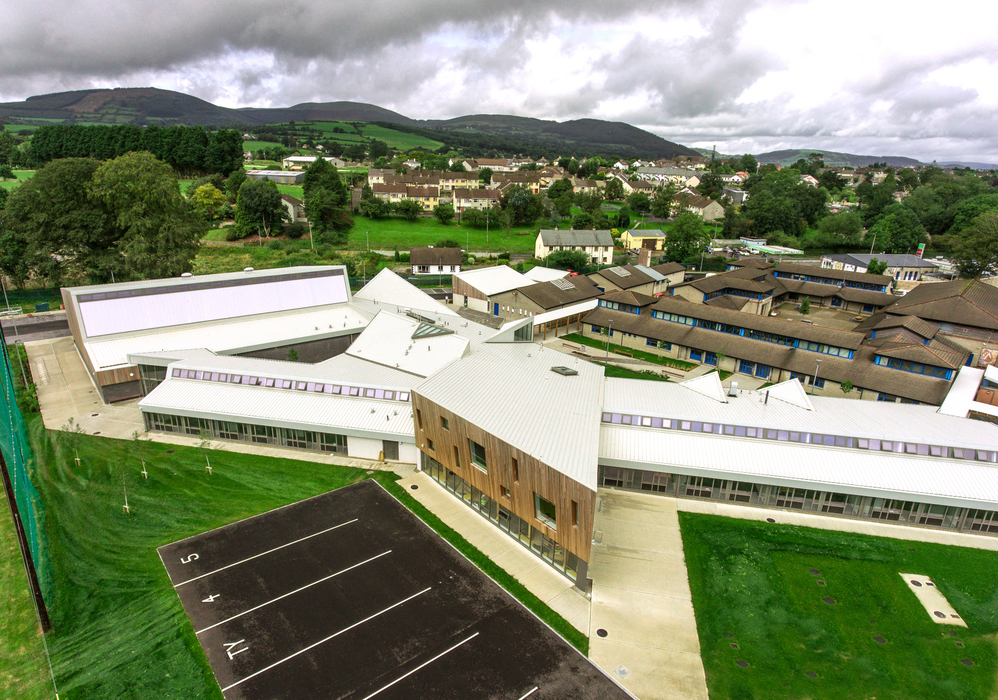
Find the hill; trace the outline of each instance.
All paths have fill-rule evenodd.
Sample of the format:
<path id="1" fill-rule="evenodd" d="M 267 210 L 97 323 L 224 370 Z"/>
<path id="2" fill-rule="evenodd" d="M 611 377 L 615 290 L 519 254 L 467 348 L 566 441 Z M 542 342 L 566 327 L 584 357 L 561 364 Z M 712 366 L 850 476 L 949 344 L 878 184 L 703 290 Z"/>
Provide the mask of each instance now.
<path id="1" fill-rule="evenodd" d="M 787 149 L 754 155 L 759 163 L 775 163 L 786 166 L 792 164 L 798 160 L 805 159 L 812 153 L 821 153 L 826 166 L 839 167 L 861 167 L 876 163 L 886 162 L 889 166 L 900 167 L 911 167 L 923 165 L 920 161 L 911 158 L 896 156 L 877 156 L 859 155 L 829 151 L 820 149 Z"/>
<path id="2" fill-rule="evenodd" d="M 30 97 L 22 102 L 0 103 L 0 121 L 28 127 L 51 123 L 193 125 L 247 128 L 276 123 L 324 121 L 365 122 L 420 135 L 451 148 L 463 147 L 482 152 L 494 150 L 510 154 L 541 150 L 579 155 L 602 153 L 627 157 L 670 158 L 679 155 L 695 156 L 697 152 L 625 123 L 589 119 L 561 122 L 504 115 L 475 115 L 446 120 L 417 120 L 375 105 L 343 101 L 320 103 L 304 103 L 282 108 L 225 108 L 186 94 L 155 88 L 116 88 L 64 92 Z"/>

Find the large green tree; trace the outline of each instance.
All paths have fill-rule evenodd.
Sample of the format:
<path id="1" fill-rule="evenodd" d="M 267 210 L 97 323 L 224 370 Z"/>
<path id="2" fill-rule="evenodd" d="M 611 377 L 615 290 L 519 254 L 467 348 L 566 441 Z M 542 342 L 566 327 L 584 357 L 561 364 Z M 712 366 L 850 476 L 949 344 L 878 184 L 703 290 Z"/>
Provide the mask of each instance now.
<path id="1" fill-rule="evenodd" d="M 337 244 L 345 243 L 349 229 L 353 226 L 353 221 L 348 214 L 349 194 L 335 166 L 323 158 L 316 158 L 305 171 L 303 183 L 303 194 L 305 211 L 314 232 L 320 239 L 328 243 Z"/>
<path id="2" fill-rule="evenodd" d="M 656 188 L 650 200 L 649 209 L 654 216 L 661 219 L 667 219 L 672 215 L 675 205 L 675 197 L 677 189 L 674 184 L 670 183 L 664 186 Z M 638 209 L 633 203 L 629 202 L 633 208 Z"/>
<path id="3" fill-rule="evenodd" d="M 683 213 L 676 217 L 672 227 L 667 234 L 667 261 L 672 262 L 700 262 L 696 260 L 710 243 L 711 234 L 705 230 L 702 219 L 698 215 L 691 213 Z"/>
<path id="4" fill-rule="evenodd" d="M 240 239 L 253 234 L 268 235 L 287 218 L 287 213 L 282 203 L 281 195 L 274 181 L 246 179 L 240 187 L 235 209 L 235 234 Z"/>
<path id="5" fill-rule="evenodd" d="M 953 260 L 956 265 L 961 277 L 970 278 L 979 278 L 983 275 L 998 272 L 998 211 L 989 211 L 977 217 L 957 244 L 953 256 Z"/>
<path id="6" fill-rule="evenodd" d="M 893 253 L 914 253 L 919 244 L 925 241 L 925 230 L 915 213 L 910 209 L 899 204 L 895 204 L 886 208 L 877 223 L 870 229 L 870 233 L 876 235 L 875 244 L 877 249 Z"/>
<path id="7" fill-rule="evenodd" d="M 505 212 L 511 212 L 513 225 L 528 225 L 545 215 L 545 209 L 540 196 L 534 194 L 528 189 L 522 186 L 514 185 L 506 190 L 500 197 L 499 208 Z"/>
<path id="8" fill-rule="evenodd" d="M 614 178 L 607 181 L 603 195 L 606 200 L 613 201 L 621 201 L 624 197 L 624 191 L 623 184 L 618 178 Z"/>

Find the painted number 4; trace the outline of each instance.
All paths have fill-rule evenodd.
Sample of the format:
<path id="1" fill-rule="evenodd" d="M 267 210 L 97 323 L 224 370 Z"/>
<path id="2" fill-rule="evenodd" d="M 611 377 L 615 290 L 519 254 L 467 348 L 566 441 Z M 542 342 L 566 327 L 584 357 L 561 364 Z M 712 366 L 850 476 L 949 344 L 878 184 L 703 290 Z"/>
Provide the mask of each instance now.
<path id="1" fill-rule="evenodd" d="M 180 561 L 183 564 L 187 564 L 199 559 L 199 555 L 197 553 L 193 553 L 186 557 L 181 557 Z"/>
<path id="2" fill-rule="evenodd" d="M 212 594 L 207 598 L 202 600 L 203 603 L 211 603 L 217 598 L 221 596 L 218 594 Z"/>

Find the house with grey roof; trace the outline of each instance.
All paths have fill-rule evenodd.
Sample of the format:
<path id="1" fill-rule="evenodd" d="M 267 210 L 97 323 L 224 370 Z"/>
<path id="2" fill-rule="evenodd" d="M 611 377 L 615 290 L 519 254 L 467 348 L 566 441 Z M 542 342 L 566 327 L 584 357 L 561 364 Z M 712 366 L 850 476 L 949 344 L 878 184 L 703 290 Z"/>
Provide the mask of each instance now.
<path id="1" fill-rule="evenodd" d="M 545 258 L 552 252 L 556 250 L 579 250 L 585 252 L 593 265 L 611 264 L 613 260 L 614 240 L 609 230 L 562 230 L 540 229 L 535 242 L 535 257 L 539 259 Z"/>
<path id="2" fill-rule="evenodd" d="M 920 281 L 923 275 L 936 272 L 939 267 L 934 263 L 912 254 L 890 254 L 886 253 L 868 254 L 848 253 L 844 254 L 831 254 L 823 255 L 821 261 L 822 268 L 865 273 L 873 259 L 888 264 L 884 274 L 891 277 L 896 281 Z"/>

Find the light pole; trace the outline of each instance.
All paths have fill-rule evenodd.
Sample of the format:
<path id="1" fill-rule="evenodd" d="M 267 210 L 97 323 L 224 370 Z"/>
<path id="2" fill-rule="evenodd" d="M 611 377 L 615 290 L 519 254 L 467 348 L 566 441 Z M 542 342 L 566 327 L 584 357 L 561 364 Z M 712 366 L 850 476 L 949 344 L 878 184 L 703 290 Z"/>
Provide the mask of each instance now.
<path id="1" fill-rule="evenodd" d="M 870 252 L 871 256 L 873 254 L 877 233 L 878 232 L 874 231 L 873 242 L 872 240 Z"/>
<path id="2" fill-rule="evenodd" d="M 605 366 L 608 366 L 608 354 L 609 342 L 612 335 L 612 320 L 608 322 L 607 341 L 606 340 L 605 360 Z"/>
<path id="3" fill-rule="evenodd" d="M 310 240 L 312 252 L 315 253 L 314 242 L 314 241 L 311 224 L 309 220 L 308 223 L 310 236 Z"/>
<path id="4" fill-rule="evenodd" d="M 819 368 L 823 360 L 821 359 L 816 359 L 816 367 L 814 375 L 812 380 L 811 391 L 810 393 L 813 395 L 814 390 Z"/>

